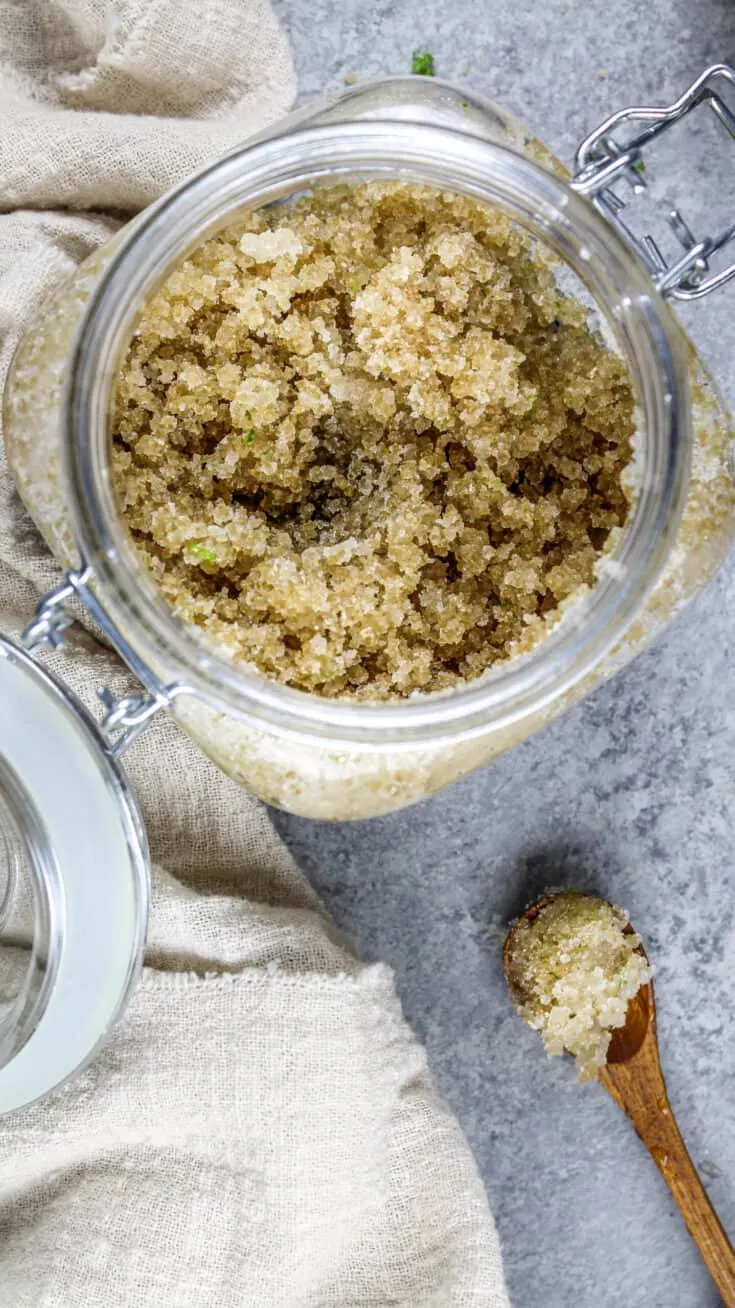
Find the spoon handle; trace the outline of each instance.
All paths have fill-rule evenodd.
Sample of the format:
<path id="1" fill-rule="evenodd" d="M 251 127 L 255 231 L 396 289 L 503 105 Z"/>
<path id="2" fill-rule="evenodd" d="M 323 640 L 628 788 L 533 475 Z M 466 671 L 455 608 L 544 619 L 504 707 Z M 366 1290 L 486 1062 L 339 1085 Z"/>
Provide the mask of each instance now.
<path id="1" fill-rule="evenodd" d="M 608 1063 L 600 1070 L 598 1078 L 631 1121 L 662 1174 L 727 1308 L 735 1308 L 735 1252 L 711 1203 L 685 1145 L 669 1103 L 657 1047 L 654 1010 L 647 1034 L 636 1053 L 625 1061 Z"/>

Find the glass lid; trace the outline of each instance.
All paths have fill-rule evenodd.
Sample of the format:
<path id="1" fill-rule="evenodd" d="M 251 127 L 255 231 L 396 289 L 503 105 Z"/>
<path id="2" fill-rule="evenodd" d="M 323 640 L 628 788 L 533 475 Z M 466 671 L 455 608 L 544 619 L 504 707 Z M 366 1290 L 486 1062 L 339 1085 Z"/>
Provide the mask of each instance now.
<path id="1" fill-rule="evenodd" d="M 68 690 L 11 641 L 0 635 L 0 1114 L 24 1106 L 56 1088 L 87 1063 L 111 1029 L 126 1004 L 142 962 L 149 903 L 149 866 L 146 840 L 137 806 L 118 763 L 92 717 Z"/>

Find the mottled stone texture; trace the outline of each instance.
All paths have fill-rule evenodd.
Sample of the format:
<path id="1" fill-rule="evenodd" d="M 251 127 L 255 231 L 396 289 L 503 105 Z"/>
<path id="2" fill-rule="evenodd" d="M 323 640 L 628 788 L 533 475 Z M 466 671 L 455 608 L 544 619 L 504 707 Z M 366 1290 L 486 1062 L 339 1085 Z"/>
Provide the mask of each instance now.
<path id="1" fill-rule="evenodd" d="M 367 955 L 394 965 L 407 1014 L 428 1045 L 436 1078 L 471 1139 L 499 1224 L 516 1308 L 715 1308 L 718 1299 L 657 1172 L 625 1121 L 597 1085 L 578 1088 L 571 1063 L 545 1060 L 540 1040 L 522 1027 L 506 997 L 500 962 L 501 924 L 548 883 L 571 883 L 626 904 L 647 941 L 656 969 L 661 1045 L 672 1099 L 690 1147 L 726 1225 L 735 1228 L 735 953 L 732 904 L 735 873 L 735 569 L 733 563 L 655 648 L 563 719 L 500 761 L 418 808 L 370 823 L 327 826 L 276 814 L 277 825 L 339 920 Z M 340 0 L 278 0 L 277 8 L 291 36 L 303 101 L 341 87 L 350 72 L 362 79 L 408 70 L 415 46 L 434 52 L 438 74 L 470 84 L 516 110 L 566 160 L 580 137 L 616 106 L 671 99 L 708 63 L 735 57 L 735 7 L 730 0 L 658 0 L 643 6 L 628 0 L 507 4 L 506 0 Z M 713 209 L 713 191 L 726 213 L 735 203 L 735 145 L 712 162 L 705 153 L 712 136 L 704 123 L 676 140 L 662 192 L 676 196 L 696 231 Z M 731 403 L 735 402 L 735 288 L 685 316 Z"/>

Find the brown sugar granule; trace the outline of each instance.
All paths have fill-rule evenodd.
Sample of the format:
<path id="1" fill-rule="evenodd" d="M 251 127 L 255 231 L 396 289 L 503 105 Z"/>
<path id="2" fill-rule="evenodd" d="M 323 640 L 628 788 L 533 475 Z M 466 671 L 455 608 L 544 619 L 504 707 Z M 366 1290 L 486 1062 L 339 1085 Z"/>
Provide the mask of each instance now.
<path id="1" fill-rule="evenodd" d="M 541 638 L 560 603 L 591 582 L 610 532 L 625 522 L 630 504 L 620 477 L 631 458 L 634 403 L 623 363 L 587 325 L 587 309 L 558 292 L 553 273 L 534 252 L 530 238 L 499 211 L 469 198 L 417 185 L 371 183 L 319 189 L 294 204 L 251 213 L 199 247 L 174 271 L 142 311 L 117 383 L 112 468 L 120 507 L 144 565 L 175 612 L 231 655 L 279 681 L 323 695 L 382 699 L 454 687 Z"/>

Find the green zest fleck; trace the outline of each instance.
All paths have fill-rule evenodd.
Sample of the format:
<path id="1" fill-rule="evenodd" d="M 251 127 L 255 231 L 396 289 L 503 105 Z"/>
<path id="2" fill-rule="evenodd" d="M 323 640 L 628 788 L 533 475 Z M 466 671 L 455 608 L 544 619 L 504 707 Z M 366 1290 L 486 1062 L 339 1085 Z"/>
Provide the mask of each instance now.
<path id="1" fill-rule="evenodd" d="M 212 564 L 216 564 L 216 556 L 214 550 L 202 544 L 194 544 L 189 547 L 189 553 L 202 562 Z"/>
<path id="2" fill-rule="evenodd" d="M 255 438 L 255 429 L 251 428 L 243 438 L 247 445 L 252 445 Z"/>
<path id="3" fill-rule="evenodd" d="M 632 166 L 637 173 L 642 174 L 645 172 L 645 165 L 644 160 L 640 159 Z"/>
<path id="4" fill-rule="evenodd" d="M 426 76 L 435 76 L 434 57 L 429 51 L 414 50 L 412 57 L 411 70 L 412 74 Z"/>

